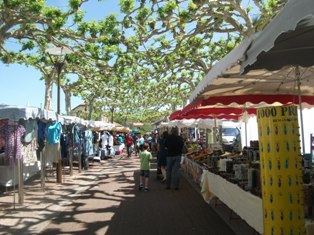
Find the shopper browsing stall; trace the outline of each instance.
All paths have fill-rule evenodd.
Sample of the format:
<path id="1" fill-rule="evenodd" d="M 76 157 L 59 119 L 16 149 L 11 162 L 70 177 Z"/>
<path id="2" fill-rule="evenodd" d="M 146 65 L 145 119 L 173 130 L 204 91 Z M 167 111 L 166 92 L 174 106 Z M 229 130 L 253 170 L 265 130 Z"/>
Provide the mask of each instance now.
<path id="1" fill-rule="evenodd" d="M 172 170 L 173 172 L 173 185 L 175 190 L 178 190 L 179 186 L 179 176 L 180 178 L 179 171 L 181 158 L 183 146 L 184 146 L 184 142 L 181 136 L 178 135 L 178 129 L 176 128 L 172 128 L 171 133 L 166 139 L 165 142 L 165 148 L 166 146 L 168 152 L 167 157 L 167 168 L 166 173 L 167 171 L 166 178 L 166 189 L 170 189 L 171 184 L 171 180 Z"/>

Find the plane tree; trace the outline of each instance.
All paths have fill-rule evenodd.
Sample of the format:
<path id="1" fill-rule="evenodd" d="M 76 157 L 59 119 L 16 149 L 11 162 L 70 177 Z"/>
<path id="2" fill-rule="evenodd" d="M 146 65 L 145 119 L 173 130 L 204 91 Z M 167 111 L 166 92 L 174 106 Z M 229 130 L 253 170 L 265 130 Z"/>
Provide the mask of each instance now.
<path id="1" fill-rule="evenodd" d="M 239 43 L 244 37 L 261 30 L 286 2 L 277 0 L 257 1 L 226 0 L 220 1 L 196 0 L 143 0 L 139 1 L 129 0 L 120 0 L 120 7 L 123 14 L 122 29 L 125 34 L 121 42 L 129 49 L 125 51 L 131 52 L 137 60 L 133 62 L 130 82 L 136 81 L 141 86 L 136 86 L 134 93 L 148 94 L 142 102 L 143 107 L 149 107 L 155 105 L 157 112 L 163 108 L 170 110 L 183 105 L 202 77 L 211 69 L 212 65 L 223 57 Z"/>
<path id="2" fill-rule="evenodd" d="M 88 118 L 99 118 L 108 106 L 109 113 L 125 118 L 130 117 L 143 121 L 152 121 L 168 112 L 183 105 L 202 77 L 210 70 L 214 63 L 218 61 L 237 45 L 244 37 L 262 29 L 284 4 L 285 0 L 246 1 L 238 0 L 209 1 L 201 0 L 119 0 L 121 16 L 111 14 L 98 21 L 86 21 L 82 9 L 82 4 L 89 0 L 68 0 L 69 7 L 64 11 L 55 7 L 47 6 L 43 0 L 8 0 L 0 2 L 0 10 L 2 14 L 2 20 L 0 42 L 0 58 L 5 63 L 17 62 L 36 67 L 42 72 L 46 85 L 45 108 L 51 109 L 51 91 L 53 83 L 56 79 L 56 74 L 51 62 L 45 53 L 45 49 L 52 46 L 72 48 L 73 53 L 67 56 L 61 86 L 66 96 L 66 109 L 68 114 L 71 106 L 69 98 L 73 95 L 81 97 L 89 108 Z M 14 51 L 9 48 L 7 43 L 9 39 L 20 44 L 20 49 Z M 70 76 L 64 74 L 74 74 L 76 78 L 74 82 Z"/>

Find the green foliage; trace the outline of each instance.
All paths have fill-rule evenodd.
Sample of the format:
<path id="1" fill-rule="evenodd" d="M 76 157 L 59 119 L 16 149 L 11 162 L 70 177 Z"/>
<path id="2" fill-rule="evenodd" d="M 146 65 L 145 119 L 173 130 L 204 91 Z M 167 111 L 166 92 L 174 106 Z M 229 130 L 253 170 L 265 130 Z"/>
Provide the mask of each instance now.
<path id="1" fill-rule="evenodd" d="M 50 29 L 54 31 L 60 29 L 66 22 L 66 18 L 63 16 L 65 16 L 60 9 L 51 7 L 47 8 L 43 11 L 43 16 L 47 17 L 50 21 L 52 23 L 48 26 L 52 27 Z"/>
<path id="2" fill-rule="evenodd" d="M 252 11 L 253 9 L 253 7 L 252 6 L 248 6 L 246 9 L 246 10 L 248 13 Z"/>
<path id="3" fill-rule="evenodd" d="M 192 1 L 191 1 L 188 6 L 189 11 L 191 11 L 192 12 L 197 10 L 197 5 Z"/>
<path id="4" fill-rule="evenodd" d="M 40 11 L 44 8 L 45 4 L 44 5 L 45 1 L 41 0 L 43 1 L 30 1 L 33 2 L 29 5 L 29 9 L 31 12 L 35 12 L 37 13 L 42 12 Z"/>
<path id="5" fill-rule="evenodd" d="M 119 4 L 121 12 L 127 14 L 129 13 L 134 9 L 135 5 L 135 1 L 133 0 L 119 0 Z"/>
<path id="6" fill-rule="evenodd" d="M 69 6 L 74 10 L 78 10 L 81 4 L 81 0 L 68 0 Z"/>
<path id="7" fill-rule="evenodd" d="M 166 12 L 170 12 L 176 9 L 177 8 L 177 4 L 175 0 L 170 0 L 165 4 L 164 11 Z"/>
<path id="8" fill-rule="evenodd" d="M 192 0 L 193 3 L 197 5 L 200 4 L 204 3 L 206 1 L 204 0 Z"/>
<path id="9" fill-rule="evenodd" d="M 140 21 L 141 22 L 143 22 L 146 17 L 150 14 L 150 9 L 151 8 L 145 7 L 143 8 L 142 8 L 138 10 L 138 15 L 137 13 L 136 19 Z"/>
<path id="10" fill-rule="evenodd" d="M 103 34 L 112 33 L 116 28 L 118 21 L 115 15 L 114 14 L 110 14 L 110 15 L 100 22 L 100 32 Z"/>
<path id="11" fill-rule="evenodd" d="M 85 15 L 83 11 L 79 10 L 74 14 L 74 22 L 77 23 L 82 22 L 82 20 L 83 20 Z"/>
<path id="12" fill-rule="evenodd" d="M 241 41 L 242 37 L 266 24 L 269 20 L 280 8 L 284 1 L 268 0 L 263 3 L 254 1 L 258 6 L 253 5 L 241 0 L 237 1 L 229 0 L 216 1 L 200 0 L 153 0 L 147 1 L 119 0 L 121 16 L 111 14 L 98 21 L 84 21 L 85 14 L 81 9 L 84 0 L 68 0 L 68 9 L 64 10 L 45 6 L 45 0 L 9 0 L 0 2 L 1 13 L 13 17 L 2 23 L 9 28 L 3 35 L 10 35 L 20 43 L 20 53 L 12 52 L 5 48 L 4 44 L 9 38 L 4 38 L 0 43 L 3 47 L 0 58 L 5 63 L 21 63 L 39 68 L 46 80 L 54 69 L 44 52 L 46 48 L 53 46 L 62 46 L 67 45 L 73 49 L 74 53 L 67 56 L 66 64 L 64 73 L 74 73 L 80 78 L 73 83 L 68 77 L 63 80 L 63 88 L 71 91 L 73 95 L 82 97 L 85 103 L 94 107 L 91 117 L 98 118 L 103 115 L 104 109 L 110 115 L 109 109 L 113 107 L 107 104 L 114 102 L 114 116 L 121 116 L 121 121 L 127 121 L 151 123 L 171 113 L 173 108 L 179 107 L 183 104 L 200 81 L 211 68 L 212 64 L 221 59 Z M 258 7 L 261 13 L 256 22 L 250 19 L 250 14 Z"/>
<path id="13" fill-rule="evenodd" d="M 179 13 L 180 21 L 183 23 L 185 23 L 189 21 L 190 19 L 191 21 L 191 17 L 188 10 L 183 10 Z"/>
<path id="14" fill-rule="evenodd" d="M 35 45 L 34 41 L 28 40 L 29 41 L 22 42 L 22 47 L 20 51 L 29 50 L 30 50 L 34 49 L 36 45 Z"/>

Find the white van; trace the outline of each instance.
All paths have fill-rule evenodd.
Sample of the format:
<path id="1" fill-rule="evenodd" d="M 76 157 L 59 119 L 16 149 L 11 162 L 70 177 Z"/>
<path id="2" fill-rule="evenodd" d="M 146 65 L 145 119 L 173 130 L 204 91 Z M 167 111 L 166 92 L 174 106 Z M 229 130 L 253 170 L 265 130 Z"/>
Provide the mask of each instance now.
<path id="1" fill-rule="evenodd" d="M 239 127 L 238 129 L 239 123 L 235 122 L 223 122 L 222 124 L 221 133 L 222 143 L 224 151 L 235 151 L 233 150 L 239 151 L 239 148 L 241 148 L 241 133 Z"/>
<path id="2" fill-rule="evenodd" d="M 240 130 L 238 128 L 234 127 L 223 127 L 222 130 L 222 140 L 224 144 L 233 144 L 239 134 L 240 134 Z"/>

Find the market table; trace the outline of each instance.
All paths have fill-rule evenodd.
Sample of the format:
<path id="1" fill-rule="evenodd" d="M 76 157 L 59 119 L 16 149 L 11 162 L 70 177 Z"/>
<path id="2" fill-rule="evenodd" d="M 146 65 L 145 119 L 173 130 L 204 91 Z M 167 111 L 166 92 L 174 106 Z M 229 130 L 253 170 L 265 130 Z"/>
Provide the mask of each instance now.
<path id="1" fill-rule="evenodd" d="M 225 179 L 219 175 L 210 172 L 204 169 L 202 180 L 201 192 L 205 201 L 209 202 L 214 196 L 218 197 L 220 201 L 221 201 L 225 204 L 233 211 L 250 225 L 254 229 L 261 234 L 263 234 L 263 220 L 262 199 L 244 190 L 237 185 L 230 182 Z"/>

